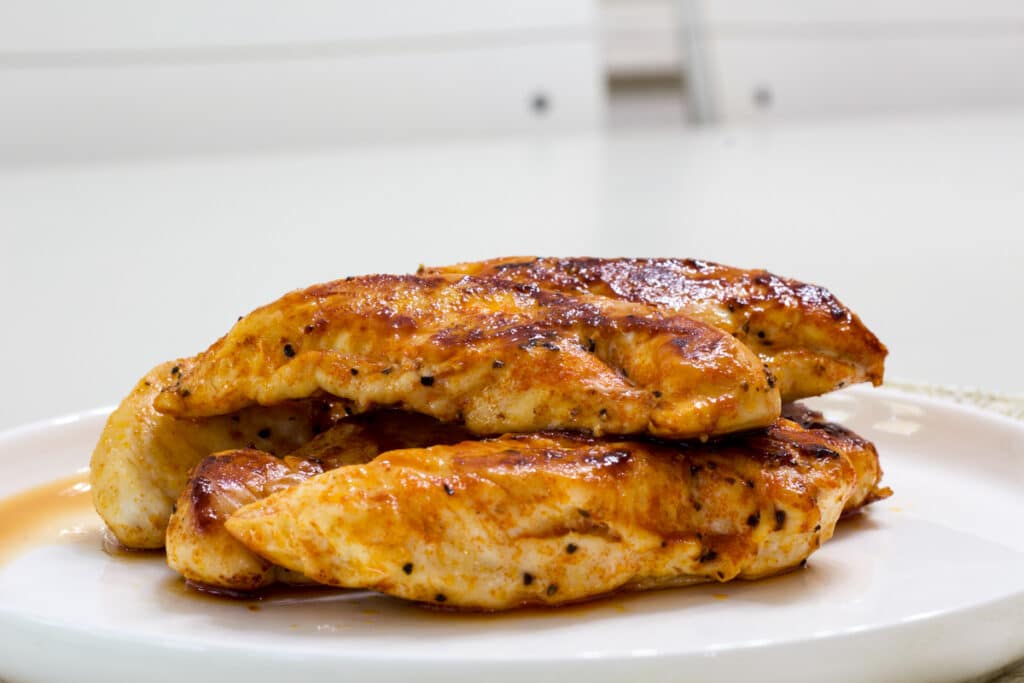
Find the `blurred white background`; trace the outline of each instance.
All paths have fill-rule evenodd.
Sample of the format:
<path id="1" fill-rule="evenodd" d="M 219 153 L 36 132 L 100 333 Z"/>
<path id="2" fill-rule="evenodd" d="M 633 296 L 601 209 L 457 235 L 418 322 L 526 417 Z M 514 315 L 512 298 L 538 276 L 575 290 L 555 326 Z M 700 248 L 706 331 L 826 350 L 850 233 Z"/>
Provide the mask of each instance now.
<path id="1" fill-rule="evenodd" d="M 0 5 L 0 300 L 5 314 L 0 353 L 8 362 L 0 427 L 116 402 L 152 364 L 203 349 L 241 314 L 289 289 L 348 274 L 385 271 L 507 254 L 695 256 L 772 271 L 826 285 L 853 307 L 890 347 L 889 377 L 1017 393 L 1024 391 L 1024 366 L 1009 347 L 1024 331 L 1016 306 L 1024 291 L 1024 4 L 989 0 L 924 2 L 601 0 L 323 2 L 103 0 L 8 0 Z"/>

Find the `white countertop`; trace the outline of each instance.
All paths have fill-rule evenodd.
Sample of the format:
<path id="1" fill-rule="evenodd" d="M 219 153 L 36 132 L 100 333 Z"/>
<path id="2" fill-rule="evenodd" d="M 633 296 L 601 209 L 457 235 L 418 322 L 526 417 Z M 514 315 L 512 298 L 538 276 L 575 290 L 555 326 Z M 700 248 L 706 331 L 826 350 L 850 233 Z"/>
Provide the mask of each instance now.
<path id="1" fill-rule="evenodd" d="M 0 427 L 116 402 L 149 367 L 165 359 L 195 353 L 227 330 L 236 317 L 292 288 L 354 273 L 413 270 L 420 262 L 437 264 L 504 254 L 694 256 L 772 271 L 827 286 L 860 314 L 890 348 L 889 377 L 1012 392 L 1024 391 L 1024 364 L 1016 347 L 1024 328 L 1019 308 L 1024 284 L 1024 110 L 928 118 L 910 118 L 792 127 L 655 131 L 625 135 L 459 141 L 226 158 L 123 161 L 58 166 L 0 165 L 0 299 L 5 319 L 0 355 L 6 361 Z"/>

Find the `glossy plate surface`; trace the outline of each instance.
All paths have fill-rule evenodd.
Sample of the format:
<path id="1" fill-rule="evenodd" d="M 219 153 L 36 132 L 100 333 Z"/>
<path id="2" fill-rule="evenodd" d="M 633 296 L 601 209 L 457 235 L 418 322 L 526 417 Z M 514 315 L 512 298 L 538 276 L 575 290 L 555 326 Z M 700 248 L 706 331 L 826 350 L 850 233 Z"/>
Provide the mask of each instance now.
<path id="1" fill-rule="evenodd" d="M 69 512 L 55 524 L 26 530 L 30 539 L 22 549 L 0 548 L 0 677 L 16 681 L 222 681 L 227 677 L 252 683 L 288 680 L 524 680 L 633 680 L 924 681 L 960 680 L 996 669 L 1024 655 L 1024 425 L 978 411 L 881 390 L 855 389 L 808 402 L 877 443 L 893 497 L 842 523 L 835 537 L 811 558 L 809 568 L 763 582 L 720 584 L 610 598 L 583 606 L 492 615 L 438 613 L 363 592 L 282 593 L 257 602 L 207 598 L 189 593 L 156 555 L 112 556 L 102 552 L 100 525 L 93 512 Z M 0 498 L 71 474 L 85 466 L 104 420 L 103 411 L 20 429 L 0 436 Z M 71 482 L 63 494 L 88 498 Z"/>

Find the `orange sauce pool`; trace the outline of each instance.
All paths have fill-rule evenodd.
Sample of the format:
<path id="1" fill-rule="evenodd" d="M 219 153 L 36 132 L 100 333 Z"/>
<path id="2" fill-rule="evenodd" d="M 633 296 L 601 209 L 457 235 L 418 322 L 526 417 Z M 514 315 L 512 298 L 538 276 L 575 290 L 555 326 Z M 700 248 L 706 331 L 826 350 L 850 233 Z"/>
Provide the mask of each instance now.
<path id="1" fill-rule="evenodd" d="M 89 473 L 87 469 L 69 476 L 28 489 L 6 498 L 0 499 L 0 564 L 6 563 L 18 555 L 33 547 L 58 543 L 92 543 L 100 547 L 104 526 L 93 507 L 89 482 Z"/>

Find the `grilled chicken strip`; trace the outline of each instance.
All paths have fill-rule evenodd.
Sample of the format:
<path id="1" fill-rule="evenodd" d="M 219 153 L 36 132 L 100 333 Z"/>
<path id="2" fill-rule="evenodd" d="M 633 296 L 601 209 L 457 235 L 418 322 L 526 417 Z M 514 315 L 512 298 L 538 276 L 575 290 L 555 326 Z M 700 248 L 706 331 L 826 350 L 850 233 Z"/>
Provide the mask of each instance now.
<path id="1" fill-rule="evenodd" d="M 390 450 L 456 443 L 472 437 L 458 426 L 442 423 L 425 416 L 394 411 L 381 411 L 345 419 L 284 458 L 253 449 L 237 450 L 207 457 L 196 466 L 181 494 L 167 529 L 166 548 L 168 565 L 193 583 L 233 591 L 252 591 L 277 582 L 308 583 L 304 576 L 280 568 L 252 553 L 224 530 L 223 522 L 240 507 L 297 484 L 317 474 L 347 465 L 367 463 L 379 454 Z"/>
<path id="2" fill-rule="evenodd" d="M 824 288 L 776 276 L 764 270 L 745 270 L 693 259 L 643 259 L 547 258 L 513 257 L 435 268 L 420 268 L 420 274 L 457 273 L 478 276 L 494 276 L 562 292 L 583 292 L 656 306 L 667 311 L 688 315 L 735 336 L 759 354 L 777 378 L 783 402 L 821 394 L 855 383 L 869 381 L 878 386 L 882 381 L 886 348 L 855 315 Z"/>
<path id="3" fill-rule="evenodd" d="M 858 484 L 858 472 L 850 457 L 825 446 L 819 433 L 782 418 L 769 429 L 721 439 L 703 445 L 604 440 L 555 433 L 500 437 L 496 439 L 384 453 L 369 464 L 340 467 L 242 507 L 224 522 L 228 532 L 265 559 L 324 584 L 376 590 L 406 599 L 463 608 L 495 610 L 534 604 L 552 605 L 585 599 L 620 590 L 641 590 L 711 581 L 758 578 L 794 568 L 827 539 Z"/>
<path id="4" fill-rule="evenodd" d="M 887 498 L 893 494 L 890 488 L 880 486 L 883 473 L 875 445 L 844 426 L 826 420 L 821 412 L 813 410 L 800 403 L 792 403 L 784 405 L 782 412 L 783 418 L 792 421 L 812 433 L 819 439 L 822 446 L 845 455 L 849 457 L 857 474 L 854 488 L 843 509 L 843 516 L 852 515 L 868 504 Z"/>
<path id="5" fill-rule="evenodd" d="M 190 581 L 209 587 L 236 592 L 254 591 L 277 582 L 306 584 L 310 579 L 276 566 L 251 552 L 224 529 L 223 522 L 240 507 L 297 484 L 323 472 L 346 465 L 367 463 L 383 451 L 456 442 L 470 437 L 463 431 L 414 414 L 384 411 L 347 419 L 283 459 L 253 450 L 234 451 L 208 457 L 194 470 L 177 504 L 167 532 L 168 564 Z M 845 504 L 843 514 L 852 514 L 868 503 L 887 496 L 890 490 L 877 488 L 882 475 L 875 446 L 849 430 L 824 420 L 822 414 L 800 405 L 786 405 L 782 413 L 804 427 L 819 447 L 833 450 L 848 458 L 856 473 L 855 486 Z M 749 448 L 749 435 L 743 438 L 731 437 L 732 448 Z M 776 440 L 796 432 L 793 425 L 775 430 Z"/>
<path id="6" fill-rule="evenodd" d="M 323 401 L 289 402 L 269 408 L 254 406 L 230 416 L 195 419 L 179 419 L 156 412 L 151 404 L 163 386 L 174 383 L 187 366 L 186 359 L 158 365 L 140 381 L 109 418 L 92 456 L 90 478 L 94 506 L 120 543 L 127 547 L 139 549 L 163 547 L 166 527 L 175 501 L 185 485 L 190 471 L 200 460 L 214 452 L 251 445 L 266 451 L 285 453 L 294 450 L 311 439 L 318 429 L 326 429 L 340 408 Z"/>
<path id="7" fill-rule="evenodd" d="M 271 405 L 324 392 L 351 401 L 357 413 L 380 407 L 396 407 L 463 424 L 477 434 L 566 429 L 615 434 L 647 433 L 668 438 L 702 437 L 771 424 L 780 412 L 780 399 L 773 380 L 755 354 L 725 332 L 683 316 L 663 316 L 647 305 L 586 295 L 568 296 L 514 283 L 460 276 L 375 276 L 345 279 L 293 292 L 245 317 L 182 372 L 179 382 L 156 397 L 155 407 L 163 413 L 184 418 L 228 414 L 254 404 Z"/>

